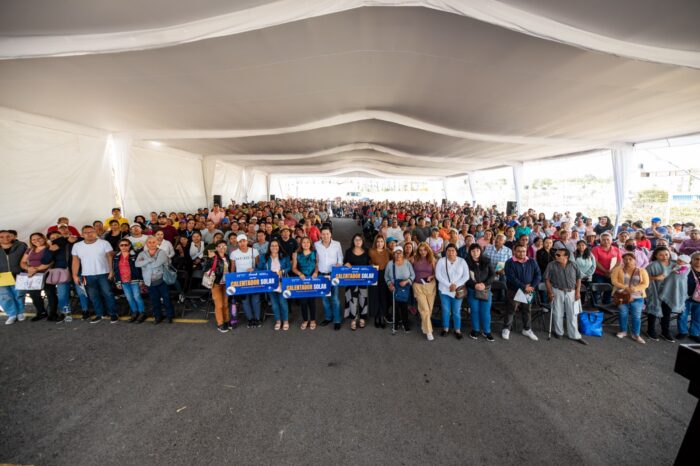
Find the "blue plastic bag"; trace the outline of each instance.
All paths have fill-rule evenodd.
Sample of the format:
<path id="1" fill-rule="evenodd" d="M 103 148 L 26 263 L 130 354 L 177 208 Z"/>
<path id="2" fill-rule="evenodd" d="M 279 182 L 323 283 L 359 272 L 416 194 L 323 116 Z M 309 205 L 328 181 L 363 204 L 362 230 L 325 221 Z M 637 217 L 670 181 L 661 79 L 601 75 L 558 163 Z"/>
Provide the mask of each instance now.
<path id="1" fill-rule="evenodd" d="M 603 326 L 604 312 L 583 312 L 579 314 L 579 330 L 582 335 L 601 337 L 603 336 Z"/>

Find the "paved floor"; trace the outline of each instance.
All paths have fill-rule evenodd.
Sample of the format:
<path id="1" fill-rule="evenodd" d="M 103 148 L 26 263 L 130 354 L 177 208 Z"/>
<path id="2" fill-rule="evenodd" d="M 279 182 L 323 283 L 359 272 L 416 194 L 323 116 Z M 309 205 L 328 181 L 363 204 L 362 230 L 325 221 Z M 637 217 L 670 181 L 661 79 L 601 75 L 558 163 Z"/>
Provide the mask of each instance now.
<path id="1" fill-rule="evenodd" d="M 334 331 L 328 327 L 300 332 L 296 321 L 289 332 L 274 332 L 270 321 L 262 328 L 218 334 L 212 324 L 133 325 L 122 322 L 55 324 L 45 322 L 0 326 L 0 463 L 83 465 L 210 464 L 671 464 L 695 405 L 684 379 L 672 372 L 678 345 L 654 341 L 643 347 L 608 335 L 584 347 L 569 341 L 532 342 L 517 334 L 508 341 L 438 339 L 429 344 L 416 332 L 391 336 L 388 330 Z M 346 243 L 356 226 L 336 220 L 336 234 Z"/>

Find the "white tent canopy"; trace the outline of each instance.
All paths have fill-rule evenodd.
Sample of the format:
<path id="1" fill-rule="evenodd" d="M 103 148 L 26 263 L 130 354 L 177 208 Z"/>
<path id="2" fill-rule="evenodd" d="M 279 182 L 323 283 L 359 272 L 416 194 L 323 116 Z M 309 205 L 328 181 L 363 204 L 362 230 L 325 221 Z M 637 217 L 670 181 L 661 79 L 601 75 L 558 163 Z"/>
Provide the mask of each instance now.
<path id="1" fill-rule="evenodd" d="M 526 161 L 605 148 L 629 155 L 630 143 L 700 132 L 700 3 L 692 0 L 635 0 L 567 2 L 552 0 L 469 0 L 413 1 L 377 0 L 273 1 L 69 0 L 6 0 L 0 4 L 0 106 L 5 107 L 0 141 L 3 158 L 20 156 L 40 167 L 47 156 L 60 157 L 69 165 L 65 135 L 87 133 L 103 142 L 90 159 L 108 161 L 105 183 L 107 205 L 120 201 L 131 216 L 149 209 L 183 209 L 210 201 L 212 193 L 239 200 L 258 200 L 268 195 L 272 174 L 340 176 L 361 173 L 372 176 L 447 177 L 512 164 L 517 175 Z M 18 142 L 33 131 L 49 143 L 45 151 L 28 153 Z M 3 190 L 22 191 L 25 181 L 3 171 Z M 14 225 L 26 226 L 26 219 L 10 216 Z M 86 185 L 75 182 L 61 189 L 85 189 Z"/>

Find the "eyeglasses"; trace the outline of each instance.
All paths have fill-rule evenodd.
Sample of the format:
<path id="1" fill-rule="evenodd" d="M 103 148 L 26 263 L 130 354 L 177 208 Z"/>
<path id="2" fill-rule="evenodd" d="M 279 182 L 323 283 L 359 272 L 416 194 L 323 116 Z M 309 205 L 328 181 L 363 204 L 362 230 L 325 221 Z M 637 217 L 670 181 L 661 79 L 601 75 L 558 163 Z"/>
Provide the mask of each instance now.
<path id="1" fill-rule="evenodd" d="M 119 247 L 128 247 L 131 245 L 127 244 L 120 244 Z"/>
<path id="2" fill-rule="evenodd" d="M 555 254 L 555 257 L 566 257 L 566 254 Z"/>

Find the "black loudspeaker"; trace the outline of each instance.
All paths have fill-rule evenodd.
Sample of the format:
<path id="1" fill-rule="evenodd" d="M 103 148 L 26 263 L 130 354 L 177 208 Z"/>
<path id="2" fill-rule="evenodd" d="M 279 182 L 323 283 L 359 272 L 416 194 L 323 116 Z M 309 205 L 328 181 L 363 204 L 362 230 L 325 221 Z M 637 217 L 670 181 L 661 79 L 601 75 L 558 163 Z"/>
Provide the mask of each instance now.
<path id="1" fill-rule="evenodd" d="M 514 201 L 508 201 L 507 203 L 506 210 L 506 214 L 509 215 L 517 214 L 517 208 L 518 210 L 517 203 Z"/>
<path id="2" fill-rule="evenodd" d="M 220 195 L 213 195 L 213 204 L 218 204 L 220 207 L 222 204 L 222 196 Z"/>
<path id="3" fill-rule="evenodd" d="M 272 201 L 276 200 L 276 196 L 273 194 L 271 194 L 270 197 L 270 201 Z"/>
<path id="4" fill-rule="evenodd" d="M 447 205 L 448 200 L 445 198 L 442 199 L 442 205 L 444 205 L 442 206 Z"/>

